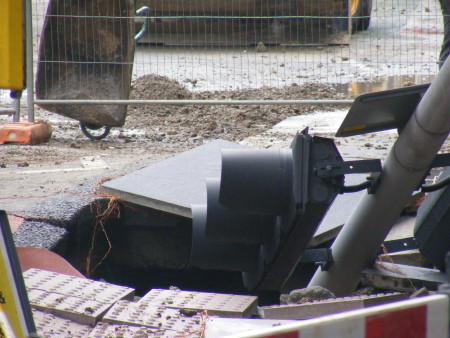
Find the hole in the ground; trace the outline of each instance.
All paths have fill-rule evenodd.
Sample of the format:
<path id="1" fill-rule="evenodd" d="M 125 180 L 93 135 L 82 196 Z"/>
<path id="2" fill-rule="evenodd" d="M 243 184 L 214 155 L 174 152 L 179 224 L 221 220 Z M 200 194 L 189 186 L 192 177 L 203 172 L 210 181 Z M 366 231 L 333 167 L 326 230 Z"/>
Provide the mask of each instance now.
<path id="1" fill-rule="evenodd" d="M 137 295 L 143 295 L 153 288 L 160 288 L 167 289 L 172 286 L 185 290 L 241 294 L 251 294 L 243 285 L 241 272 L 210 270 L 202 270 L 191 267 L 189 263 L 192 238 L 192 220 L 187 218 L 135 205 L 120 203 L 118 210 L 107 211 L 109 202 L 106 198 L 94 202 L 80 213 L 80 218 L 70 232 L 70 237 L 67 251 L 64 255 L 79 271 L 90 278 L 135 288 Z M 278 298 L 278 293 L 268 293 L 266 304 L 276 302 Z M 106 210 L 107 219 L 99 219 L 98 215 L 104 214 Z M 92 240 L 95 233 L 95 241 Z"/>

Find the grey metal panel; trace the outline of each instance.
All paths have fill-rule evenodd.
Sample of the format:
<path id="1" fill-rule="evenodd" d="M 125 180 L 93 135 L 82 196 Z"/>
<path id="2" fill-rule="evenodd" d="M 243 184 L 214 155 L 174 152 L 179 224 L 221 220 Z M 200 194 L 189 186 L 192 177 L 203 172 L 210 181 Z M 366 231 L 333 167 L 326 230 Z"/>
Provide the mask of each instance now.
<path id="1" fill-rule="evenodd" d="M 337 196 L 330 208 L 321 222 L 309 245 L 311 247 L 319 245 L 336 237 L 340 230 L 347 220 L 347 219 L 356 207 L 362 196 L 366 194 L 366 190 L 357 192 L 342 194 Z M 351 175 L 346 175 L 345 180 L 345 185 L 355 185 L 363 182 L 369 174 L 353 174 Z"/>
<path id="2" fill-rule="evenodd" d="M 356 98 L 349 111 L 346 117 L 337 131 L 336 136 L 343 137 L 397 128 L 403 128 L 413 113 L 430 84 L 413 86 L 360 95 Z"/>
<path id="3" fill-rule="evenodd" d="M 106 192 L 118 196 L 125 201 L 186 217 L 192 217 L 190 205 L 195 204 L 206 205 L 206 178 L 219 178 L 221 170 L 221 149 L 244 149 L 249 148 L 235 143 L 219 139 L 174 156 L 166 160 L 154 164 L 140 170 L 107 182 L 102 185 Z"/>

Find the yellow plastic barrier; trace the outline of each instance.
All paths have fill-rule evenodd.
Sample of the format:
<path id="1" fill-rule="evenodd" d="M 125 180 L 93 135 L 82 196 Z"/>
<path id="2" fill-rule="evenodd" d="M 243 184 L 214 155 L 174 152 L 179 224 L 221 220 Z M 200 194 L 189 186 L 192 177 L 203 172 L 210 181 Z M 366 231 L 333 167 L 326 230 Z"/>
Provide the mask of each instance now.
<path id="1" fill-rule="evenodd" d="M 14 91 L 18 91 L 24 89 L 24 66 L 23 21 L 23 0 L 0 0 L 0 88 L 7 89 Z"/>

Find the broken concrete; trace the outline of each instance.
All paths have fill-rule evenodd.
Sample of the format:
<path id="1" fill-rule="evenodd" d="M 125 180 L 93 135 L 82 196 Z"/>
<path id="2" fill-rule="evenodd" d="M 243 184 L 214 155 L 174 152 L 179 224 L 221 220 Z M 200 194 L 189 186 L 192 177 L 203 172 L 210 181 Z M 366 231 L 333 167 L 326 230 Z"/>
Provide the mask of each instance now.
<path id="1" fill-rule="evenodd" d="M 197 333 L 202 331 L 207 320 L 214 315 L 237 318 L 249 317 L 257 312 L 256 306 L 257 297 L 251 296 L 184 291 L 174 288 L 170 290 L 153 289 L 135 303 L 133 289 L 112 284 L 85 279 L 37 269 L 31 269 L 24 273 L 24 278 L 39 334 L 43 334 L 47 337 L 69 336 L 68 331 L 73 329 L 72 334 L 89 337 L 102 337 L 113 332 L 116 337 L 117 332 L 126 333 L 154 335 L 167 337 Z"/>
<path id="2" fill-rule="evenodd" d="M 436 290 L 440 284 L 449 283 L 448 276 L 438 270 L 404 265 L 381 262 L 364 270 L 361 275 L 361 284 L 365 286 L 371 286 L 380 289 L 407 292 L 415 292 L 419 288 L 425 287 L 430 290 Z"/>
<path id="3" fill-rule="evenodd" d="M 334 294 L 328 290 L 322 287 L 318 286 L 313 286 L 315 287 L 311 287 L 300 289 L 294 290 L 289 293 L 288 303 L 297 303 L 305 301 L 323 300 L 324 299 L 337 298 Z"/>
<path id="4" fill-rule="evenodd" d="M 294 304 L 275 306 L 268 306 L 262 307 L 264 319 L 306 319 L 319 317 L 329 314 L 336 313 L 373 306 L 374 306 L 406 299 L 408 298 L 408 294 L 404 293 L 394 293 L 390 294 L 379 294 L 368 296 L 359 296 L 339 298 L 306 302 L 301 304 Z"/>

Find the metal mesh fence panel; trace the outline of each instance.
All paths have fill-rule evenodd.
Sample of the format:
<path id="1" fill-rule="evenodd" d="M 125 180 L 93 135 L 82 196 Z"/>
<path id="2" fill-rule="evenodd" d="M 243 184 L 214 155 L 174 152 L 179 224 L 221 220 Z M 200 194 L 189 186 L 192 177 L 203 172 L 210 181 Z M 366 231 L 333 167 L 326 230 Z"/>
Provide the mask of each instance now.
<path id="1" fill-rule="evenodd" d="M 222 37 L 227 43 L 216 49 L 200 43 L 189 45 L 188 41 L 193 41 L 192 35 L 185 34 L 184 46 L 168 44 L 157 46 L 138 46 L 135 64 L 135 74 L 144 73 L 152 73 L 169 76 L 184 83 L 192 89 L 212 89 L 221 90 L 245 88 L 255 88 L 263 86 L 280 87 L 296 83 L 312 82 L 327 83 L 348 83 L 354 81 L 364 81 L 393 76 L 408 75 L 415 77 L 414 82 L 428 81 L 437 71 L 436 64 L 443 34 L 442 17 L 438 1 L 394 1 L 376 0 L 358 2 L 362 4 L 369 3 L 373 6 L 367 14 L 371 18 L 354 16 L 350 25 L 353 29 L 352 35 L 346 30 L 348 21 L 340 16 L 329 18 L 305 12 L 298 16 L 282 17 L 272 16 L 266 19 L 254 20 L 246 18 L 238 29 L 242 35 L 248 36 L 250 30 L 258 30 L 260 39 L 250 41 L 235 40 L 231 33 L 225 31 Z M 152 39 L 160 44 L 174 35 L 175 26 L 161 31 L 160 40 Z M 339 10 L 335 2 L 323 1 L 313 1 L 320 6 L 335 6 L 331 12 L 337 14 Z M 264 35 L 265 29 L 274 30 L 280 34 L 277 41 L 273 34 Z M 289 20 L 296 28 L 281 34 L 279 30 L 286 29 Z M 349 2 L 350 10 L 341 12 L 344 16 L 351 12 L 352 2 Z M 260 40 L 266 48 L 257 48 Z M 209 35 L 205 32 L 204 41 L 208 40 Z M 254 6 L 262 3 L 253 1 Z M 367 30 L 364 26 L 364 22 L 369 25 Z M 200 32 L 196 37 L 203 38 Z M 244 1 L 248 6 L 250 1 Z"/>
<path id="2" fill-rule="evenodd" d="M 82 94 L 72 92 L 66 88 L 78 88 L 82 91 L 97 92 L 96 99 L 126 99 L 122 82 L 128 82 L 127 72 L 132 68 L 132 79 L 147 75 L 161 75 L 177 81 L 193 91 L 242 89 L 266 87 L 281 87 L 309 82 L 340 84 L 385 80 L 383 86 L 398 87 L 407 84 L 429 82 L 438 70 L 437 63 L 443 37 L 443 18 L 438 0 L 320 0 L 282 0 L 278 1 L 258 0 L 94 0 L 33 0 L 34 67 L 44 69 L 45 77 L 38 76 L 36 91 L 55 89 L 59 95 L 43 95 L 44 98 L 90 98 Z M 91 77 L 96 77 L 100 81 L 93 87 Z M 113 81 L 100 82 L 111 75 Z M 367 90 L 361 86 L 358 94 Z M 125 48 L 128 43 L 134 46 Z"/>

